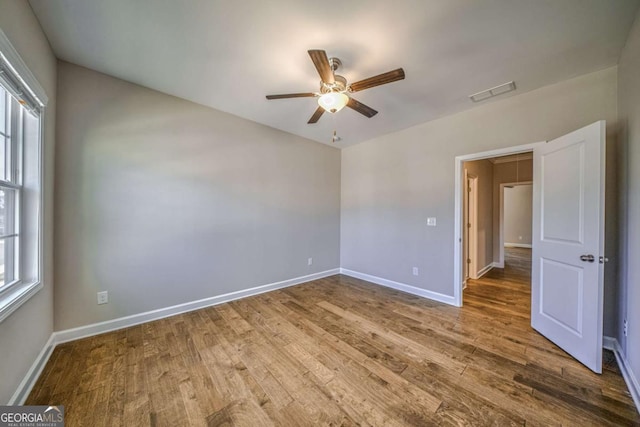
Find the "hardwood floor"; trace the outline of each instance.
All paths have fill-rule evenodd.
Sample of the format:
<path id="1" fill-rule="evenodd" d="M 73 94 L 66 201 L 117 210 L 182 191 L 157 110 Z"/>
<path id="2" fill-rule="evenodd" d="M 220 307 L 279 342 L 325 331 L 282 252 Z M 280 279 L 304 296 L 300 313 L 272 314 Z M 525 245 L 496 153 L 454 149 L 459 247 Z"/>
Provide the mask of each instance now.
<path id="1" fill-rule="evenodd" d="M 344 276 L 336 276 L 58 346 L 29 397 L 27 404 L 65 404 L 67 426 L 224 425 L 252 426 L 357 425 L 393 426 L 416 425 L 640 425 L 640 419 L 621 376 L 612 369 L 598 375 L 592 373 L 531 329 L 528 320 L 528 286 L 525 279 L 509 278 L 509 263 L 504 273 L 496 271 L 468 285 L 462 310 Z"/>

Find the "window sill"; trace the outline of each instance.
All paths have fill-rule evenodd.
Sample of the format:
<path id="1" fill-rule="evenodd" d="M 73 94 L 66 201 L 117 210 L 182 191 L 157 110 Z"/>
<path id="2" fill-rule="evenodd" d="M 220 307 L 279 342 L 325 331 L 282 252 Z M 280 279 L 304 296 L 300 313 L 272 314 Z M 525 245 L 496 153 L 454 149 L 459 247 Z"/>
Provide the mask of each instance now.
<path id="1" fill-rule="evenodd" d="M 19 284 L 11 288 L 4 293 L 0 299 L 0 322 L 4 321 L 9 316 L 23 304 L 39 291 L 43 286 L 41 280 L 33 283 Z"/>

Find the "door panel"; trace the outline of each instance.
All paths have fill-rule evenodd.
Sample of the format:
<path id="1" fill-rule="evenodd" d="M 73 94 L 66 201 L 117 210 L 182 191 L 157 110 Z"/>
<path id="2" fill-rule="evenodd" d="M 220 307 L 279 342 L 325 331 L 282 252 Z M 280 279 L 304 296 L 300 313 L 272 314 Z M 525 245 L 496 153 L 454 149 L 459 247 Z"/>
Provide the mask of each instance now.
<path id="1" fill-rule="evenodd" d="M 543 212 L 542 219 L 542 239 L 546 241 L 561 241 L 581 244 L 583 239 L 583 221 L 582 214 L 584 207 L 583 201 L 584 181 L 585 177 L 584 144 L 576 144 L 568 147 L 547 153 L 540 158 L 543 178 L 542 188 L 548 190 L 541 193 L 541 200 Z M 545 218 L 554 218 L 546 222 Z"/>
<path id="2" fill-rule="evenodd" d="M 598 261 L 599 256 L 604 256 L 604 167 L 605 123 L 601 121 L 593 124 L 552 141 L 534 149 L 534 172 L 532 278 L 532 326 L 541 333 L 594 371 L 601 372 L 602 352 L 603 266 Z"/>
<path id="3" fill-rule="evenodd" d="M 566 264 L 542 258 L 541 260 L 541 286 L 540 313 L 578 336 L 582 336 L 582 328 L 581 303 L 583 299 L 583 273 L 582 269 Z M 555 286 L 560 282 L 563 286 Z"/>

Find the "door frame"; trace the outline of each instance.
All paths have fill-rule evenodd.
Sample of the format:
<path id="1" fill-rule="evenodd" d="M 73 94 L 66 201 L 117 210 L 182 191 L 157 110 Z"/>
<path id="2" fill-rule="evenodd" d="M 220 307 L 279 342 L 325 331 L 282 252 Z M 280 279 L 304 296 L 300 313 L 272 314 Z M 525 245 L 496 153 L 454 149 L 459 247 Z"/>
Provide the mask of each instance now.
<path id="1" fill-rule="evenodd" d="M 532 143 L 470 154 L 455 156 L 454 214 L 454 305 L 460 307 L 463 305 L 463 283 L 464 279 L 462 259 L 464 253 L 463 246 L 463 218 L 465 177 L 463 163 L 467 161 L 479 160 L 533 151 L 537 147 L 547 142 L 545 141 Z"/>
<path id="2" fill-rule="evenodd" d="M 469 192 L 463 190 L 463 222 L 468 222 L 469 210 Z M 463 255 L 463 259 L 468 258 L 469 256 L 468 234 L 469 232 L 468 228 L 463 228 Z M 463 271 L 462 275 L 463 285 L 463 289 L 465 289 L 467 285 L 467 281 L 469 277 L 469 268 L 468 263 L 463 262 L 462 267 Z M 466 169 L 464 173 L 465 174 L 463 184 L 468 186 L 469 181 L 469 177 Z M 464 244 L 466 242 L 468 244 Z"/>
<path id="3" fill-rule="evenodd" d="M 532 180 L 528 181 L 524 181 L 504 183 L 500 183 L 499 192 L 499 227 L 498 231 L 499 249 L 499 257 L 498 261 L 494 265 L 495 267 L 500 268 L 504 268 L 504 262 L 505 258 L 504 249 L 504 225 L 505 221 L 504 212 L 504 191 L 505 187 L 510 186 L 514 186 L 533 185 L 533 181 Z"/>
<path id="4" fill-rule="evenodd" d="M 467 250 L 467 256 L 472 262 L 462 261 L 467 263 L 467 275 L 469 279 L 478 279 L 477 251 L 477 238 L 478 230 L 477 226 L 478 216 L 478 177 L 465 171 L 467 186 L 467 221 L 471 226 L 467 228 L 466 238 Z M 465 243 L 464 237 L 462 242 Z"/>

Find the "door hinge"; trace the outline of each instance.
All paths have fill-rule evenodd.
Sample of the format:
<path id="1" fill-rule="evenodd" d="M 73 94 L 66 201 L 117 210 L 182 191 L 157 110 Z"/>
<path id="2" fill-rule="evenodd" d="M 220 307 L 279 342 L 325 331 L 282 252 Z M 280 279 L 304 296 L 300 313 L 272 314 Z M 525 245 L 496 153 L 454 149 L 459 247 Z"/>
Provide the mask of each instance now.
<path id="1" fill-rule="evenodd" d="M 471 259 L 467 259 L 467 262 L 468 264 L 471 263 Z"/>

